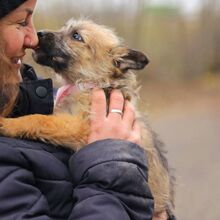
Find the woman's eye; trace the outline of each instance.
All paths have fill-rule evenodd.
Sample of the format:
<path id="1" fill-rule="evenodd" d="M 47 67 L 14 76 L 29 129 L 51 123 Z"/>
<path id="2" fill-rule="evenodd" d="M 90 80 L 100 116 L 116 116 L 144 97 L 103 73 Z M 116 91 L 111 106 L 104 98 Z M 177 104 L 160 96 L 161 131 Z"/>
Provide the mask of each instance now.
<path id="1" fill-rule="evenodd" d="M 19 22 L 18 24 L 23 27 L 24 27 L 28 25 L 28 22 L 26 21 L 21 21 L 23 22 Z"/>
<path id="2" fill-rule="evenodd" d="M 72 38 L 75 40 L 79 41 L 84 42 L 82 37 L 79 33 L 75 32 L 74 34 L 73 32 Z"/>

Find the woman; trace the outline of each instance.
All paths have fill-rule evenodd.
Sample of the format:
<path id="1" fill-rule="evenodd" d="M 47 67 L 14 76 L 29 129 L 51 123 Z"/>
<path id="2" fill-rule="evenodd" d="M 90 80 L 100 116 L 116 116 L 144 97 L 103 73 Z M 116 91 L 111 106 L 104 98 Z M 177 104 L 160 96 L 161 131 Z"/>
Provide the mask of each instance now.
<path id="1" fill-rule="evenodd" d="M 97 220 L 110 219 L 127 220 L 131 219 L 138 220 L 152 219 L 153 207 L 153 200 L 147 182 L 147 172 L 146 159 L 142 150 L 138 145 L 140 138 L 139 128 L 135 121 L 135 116 L 130 103 L 125 102 L 121 93 L 117 91 L 112 92 L 110 100 L 110 108 L 118 110 L 106 116 L 106 102 L 104 92 L 100 90 L 94 90 L 92 98 L 92 112 L 95 113 L 91 123 L 91 131 L 88 143 L 83 149 L 74 154 L 65 149 L 59 148 L 39 142 L 0 137 L 0 220 L 25 219 L 34 219 L 47 220 L 52 219 Z M 43 114 L 51 114 L 53 109 L 53 94 L 52 83 L 50 79 L 38 80 L 32 68 L 21 63 L 27 49 L 33 49 L 38 45 L 38 40 L 32 19 L 37 0 L 0 0 L 0 44 L 1 48 L 0 69 L 0 104 L 1 116 L 17 117 L 22 115 L 38 113 Z M 121 111 L 125 105 L 123 117 L 116 112 Z"/>

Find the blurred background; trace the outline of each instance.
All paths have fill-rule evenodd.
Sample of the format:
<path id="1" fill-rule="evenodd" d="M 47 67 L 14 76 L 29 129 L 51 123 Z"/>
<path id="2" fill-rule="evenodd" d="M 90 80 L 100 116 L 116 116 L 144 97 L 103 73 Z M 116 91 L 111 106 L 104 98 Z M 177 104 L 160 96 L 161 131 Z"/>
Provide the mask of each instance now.
<path id="1" fill-rule="evenodd" d="M 109 1 L 99 0 L 53 0 L 47 1 L 39 0 L 38 7 L 35 16 L 35 22 L 37 29 L 58 29 L 64 24 L 66 20 L 72 17 L 76 18 L 85 17 L 112 28 L 123 38 L 126 45 L 132 48 L 140 50 L 148 55 L 150 63 L 144 71 L 137 72 L 139 81 L 142 86 L 140 102 L 140 108 L 148 114 L 151 125 L 165 143 L 170 163 L 175 170 L 177 178 L 176 197 L 176 214 L 178 219 L 197 220 L 220 220 L 220 214 L 220 85 L 220 0 L 113 0 Z M 43 77 L 53 77 L 51 71 L 36 65 L 29 57 L 27 61 L 33 65 Z"/>

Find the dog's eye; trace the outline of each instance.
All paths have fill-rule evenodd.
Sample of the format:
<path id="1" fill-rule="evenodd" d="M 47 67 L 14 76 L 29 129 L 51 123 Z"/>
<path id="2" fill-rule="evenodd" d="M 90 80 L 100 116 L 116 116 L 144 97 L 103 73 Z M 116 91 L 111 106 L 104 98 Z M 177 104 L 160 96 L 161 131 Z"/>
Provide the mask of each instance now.
<path id="1" fill-rule="evenodd" d="M 75 32 L 74 32 L 72 36 L 73 39 L 79 41 L 84 42 L 82 37 L 79 33 Z"/>

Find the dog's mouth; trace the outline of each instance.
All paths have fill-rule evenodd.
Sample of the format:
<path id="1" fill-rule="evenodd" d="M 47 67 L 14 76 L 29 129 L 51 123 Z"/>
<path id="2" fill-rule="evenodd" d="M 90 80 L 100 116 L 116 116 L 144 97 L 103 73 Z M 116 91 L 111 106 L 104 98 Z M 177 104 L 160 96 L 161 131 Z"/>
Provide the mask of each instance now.
<path id="1" fill-rule="evenodd" d="M 61 73 L 67 69 L 68 65 L 70 59 L 69 56 L 59 51 L 48 51 L 50 50 L 43 48 L 45 47 L 38 46 L 40 47 L 36 48 L 32 55 L 34 60 L 35 60 L 38 64 L 50 67 L 56 72 L 59 73 Z"/>

